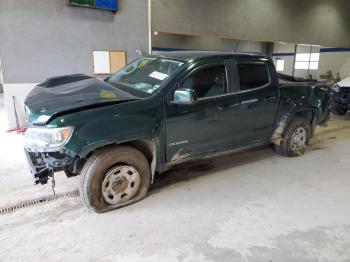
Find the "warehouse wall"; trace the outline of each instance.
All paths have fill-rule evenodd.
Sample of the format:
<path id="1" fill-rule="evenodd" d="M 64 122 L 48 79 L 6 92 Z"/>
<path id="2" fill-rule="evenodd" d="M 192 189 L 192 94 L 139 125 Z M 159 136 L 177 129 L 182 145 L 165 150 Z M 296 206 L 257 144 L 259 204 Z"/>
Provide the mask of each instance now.
<path id="1" fill-rule="evenodd" d="M 67 0 L 0 0 L 0 57 L 3 72 L 5 97 L 9 119 L 9 128 L 15 127 L 13 107 L 13 96 L 15 96 L 20 120 L 23 126 L 23 102 L 26 96 L 36 83 L 43 81 L 49 76 L 78 73 L 93 74 L 93 65 L 92 50 L 125 50 L 127 54 L 127 61 L 132 60 L 138 56 L 135 51 L 139 50 L 148 53 L 148 0 L 120 0 L 120 10 L 115 14 L 109 11 L 98 10 L 67 6 Z"/>
<path id="2" fill-rule="evenodd" d="M 153 35 L 152 40 L 152 45 L 154 50 L 190 49 L 195 50 L 214 50 L 227 51 L 246 52 L 261 53 L 266 54 L 267 50 L 267 44 L 262 42 L 244 41 L 240 41 L 236 40 L 226 39 L 215 37 L 202 37 L 182 35 L 170 34 L 159 34 L 157 35 Z"/>
<path id="3" fill-rule="evenodd" d="M 93 74 L 92 50 L 127 50 L 128 60 L 133 59 L 136 55 L 135 50 L 139 49 L 145 52 L 148 50 L 148 27 L 147 0 L 128 0 L 120 1 L 120 11 L 114 14 L 112 12 L 67 6 L 67 0 L 52 0 L 48 1 L 42 0 L 0 0 L 0 57 L 2 62 L 4 79 L 5 83 L 17 83 L 40 82 L 49 76 L 76 73 Z"/>
<path id="4" fill-rule="evenodd" d="M 319 68 L 317 71 L 317 77 L 320 77 L 321 75 L 325 75 L 327 71 L 331 70 L 333 74 L 336 78 L 338 72 L 341 79 L 342 78 L 350 77 L 350 51 L 338 51 L 336 52 L 321 52 L 320 55 L 320 61 Z"/>
<path id="5" fill-rule="evenodd" d="M 301 43 L 317 44 L 327 46 L 350 47 L 350 21 L 347 16 L 350 9 L 350 1 L 346 0 L 292 0 L 214 0 L 203 0 L 199 1 L 187 0 L 152 0 L 152 28 L 161 32 L 184 34 L 190 35 L 217 36 L 255 41 L 276 42 Z"/>
<path id="6" fill-rule="evenodd" d="M 327 71 L 332 71 L 333 76 L 337 78 L 337 73 L 339 73 L 340 78 L 350 77 L 350 49 L 346 48 L 336 48 L 324 47 L 320 46 L 320 55 L 319 66 L 318 70 L 311 70 L 308 72 L 307 70 L 294 70 L 294 75 L 298 77 L 307 77 L 309 72 L 315 78 L 320 79 L 322 75 L 326 75 Z M 277 59 L 281 59 L 284 60 L 284 69 L 283 73 L 286 74 L 293 75 L 294 60 L 295 50 L 295 44 L 281 43 L 275 43 L 273 53 L 273 59 L 276 65 Z"/>

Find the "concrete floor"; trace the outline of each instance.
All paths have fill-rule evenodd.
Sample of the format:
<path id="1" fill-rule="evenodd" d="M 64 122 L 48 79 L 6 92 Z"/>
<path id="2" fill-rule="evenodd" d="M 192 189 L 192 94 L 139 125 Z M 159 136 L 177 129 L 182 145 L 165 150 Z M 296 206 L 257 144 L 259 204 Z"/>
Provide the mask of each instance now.
<path id="1" fill-rule="evenodd" d="M 190 168 L 183 168 L 171 171 L 158 178 L 149 195 L 145 200 L 126 208 L 103 214 L 92 213 L 85 209 L 78 198 L 65 199 L 20 210 L 10 214 L 0 215 L 0 261 L 139 261 L 143 262 L 212 261 L 350 261 L 350 177 L 349 173 L 350 155 L 350 115 L 331 120 L 328 128 L 318 129 L 307 154 L 303 157 L 289 159 L 276 155 L 270 147 L 262 147 L 229 156 Z M 51 193 L 48 186 L 32 186 L 29 174 L 22 151 L 22 135 L 4 133 L 3 125 L 0 134 L 0 207 L 23 200 L 27 200 Z M 77 179 L 69 180 L 60 175 L 57 182 L 59 193 L 77 188 Z M 4 110 L 0 109 L 0 124 L 4 123 L 5 115 Z"/>

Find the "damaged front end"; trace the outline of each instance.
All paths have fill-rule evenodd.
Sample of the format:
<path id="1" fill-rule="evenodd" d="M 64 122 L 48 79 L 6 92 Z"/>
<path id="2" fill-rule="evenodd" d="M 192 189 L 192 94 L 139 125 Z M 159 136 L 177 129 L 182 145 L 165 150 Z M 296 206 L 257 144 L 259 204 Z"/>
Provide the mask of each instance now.
<path id="1" fill-rule="evenodd" d="M 64 147 L 71 137 L 73 133 L 74 128 L 72 127 L 52 128 L 48 127 L 29 127 L 25 136 L 25 154 L 34 180 L 34 184 L 47 184 L 49 177 L 53 177 L 55 172 L 64 171 L 69 176 L 73 176 L 78 173 L 77 163 L 79 162 L 79 158 L 70 156 Z"/>
<path id="2" fill-rule="evenodd" d="M 49 153 L 31 152 L 25 149 L 25 153 L 33 178 L 34 184 L 45 184 L 48 182 L 49 178 L 53 176 L 55 172 L 64 171 L 66 172 L 67 176 L 73 176 L 73 172 L 69 172 L 71 171 L 75 161 L 70 157 L 64 154 L 57 152 L 53 153 Z"/>

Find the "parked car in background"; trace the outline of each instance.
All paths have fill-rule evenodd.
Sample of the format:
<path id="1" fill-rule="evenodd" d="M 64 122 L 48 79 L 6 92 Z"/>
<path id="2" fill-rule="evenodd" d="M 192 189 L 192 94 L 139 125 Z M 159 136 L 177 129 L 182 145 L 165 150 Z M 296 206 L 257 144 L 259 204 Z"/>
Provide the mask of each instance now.
<path id="1" fill-rule="evenodd" d="M 334 112 L 339 115 L 345 115 L 350 108 L 350 77 L 348 77 L 333 85 L 332 90 L 333 95 L 332 96 L 332 104 L 333 112 Z"/>
<path id="2" fill-rule="evenodd" d="M 289 157 L 303 155 L 317 125 L 327 122 L 331 106 L 329 88 L 325 82 L 302 80 L 277 74 L 273 62 L 268 58 L 257 55 L 214 52 L 193 52 L 166 52 L 141 58 L 133 62 L 105 81 L 85 75 L 74 75 L 52 78 L 38 85 L 28 96 L 25 103 L 29 128 L 26 134 L 25 150 L 35 183 L 46 183 L 55 172 L 64 171 L 68 177 L 81 175 L 80 194 L 86 206 L 97 212 L 103 212 L 133 203 L 145 197 L 156 173 L 161 173 L 184 162 L 216 156 L 242 147 L 273 143 L 277 153 Z"/>

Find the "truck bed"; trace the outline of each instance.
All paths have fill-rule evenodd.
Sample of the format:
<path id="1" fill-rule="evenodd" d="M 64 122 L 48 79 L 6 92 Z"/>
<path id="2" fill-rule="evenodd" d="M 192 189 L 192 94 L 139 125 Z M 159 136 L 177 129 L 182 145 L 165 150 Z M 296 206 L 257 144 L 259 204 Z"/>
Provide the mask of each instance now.
<path id="1" fill-rule="evenodd" d="M 279 81 L 280 85 L 280 87 L 286 87 L 293 86 L 297 87 L 304 86 L 309 86 L 322 87 L 326 88 L 328 85 L 327 81 L 319 81 L 315 79 L 296 78 L 296 77 L 288 75 L 282 74 L 278 74 Z"/>

